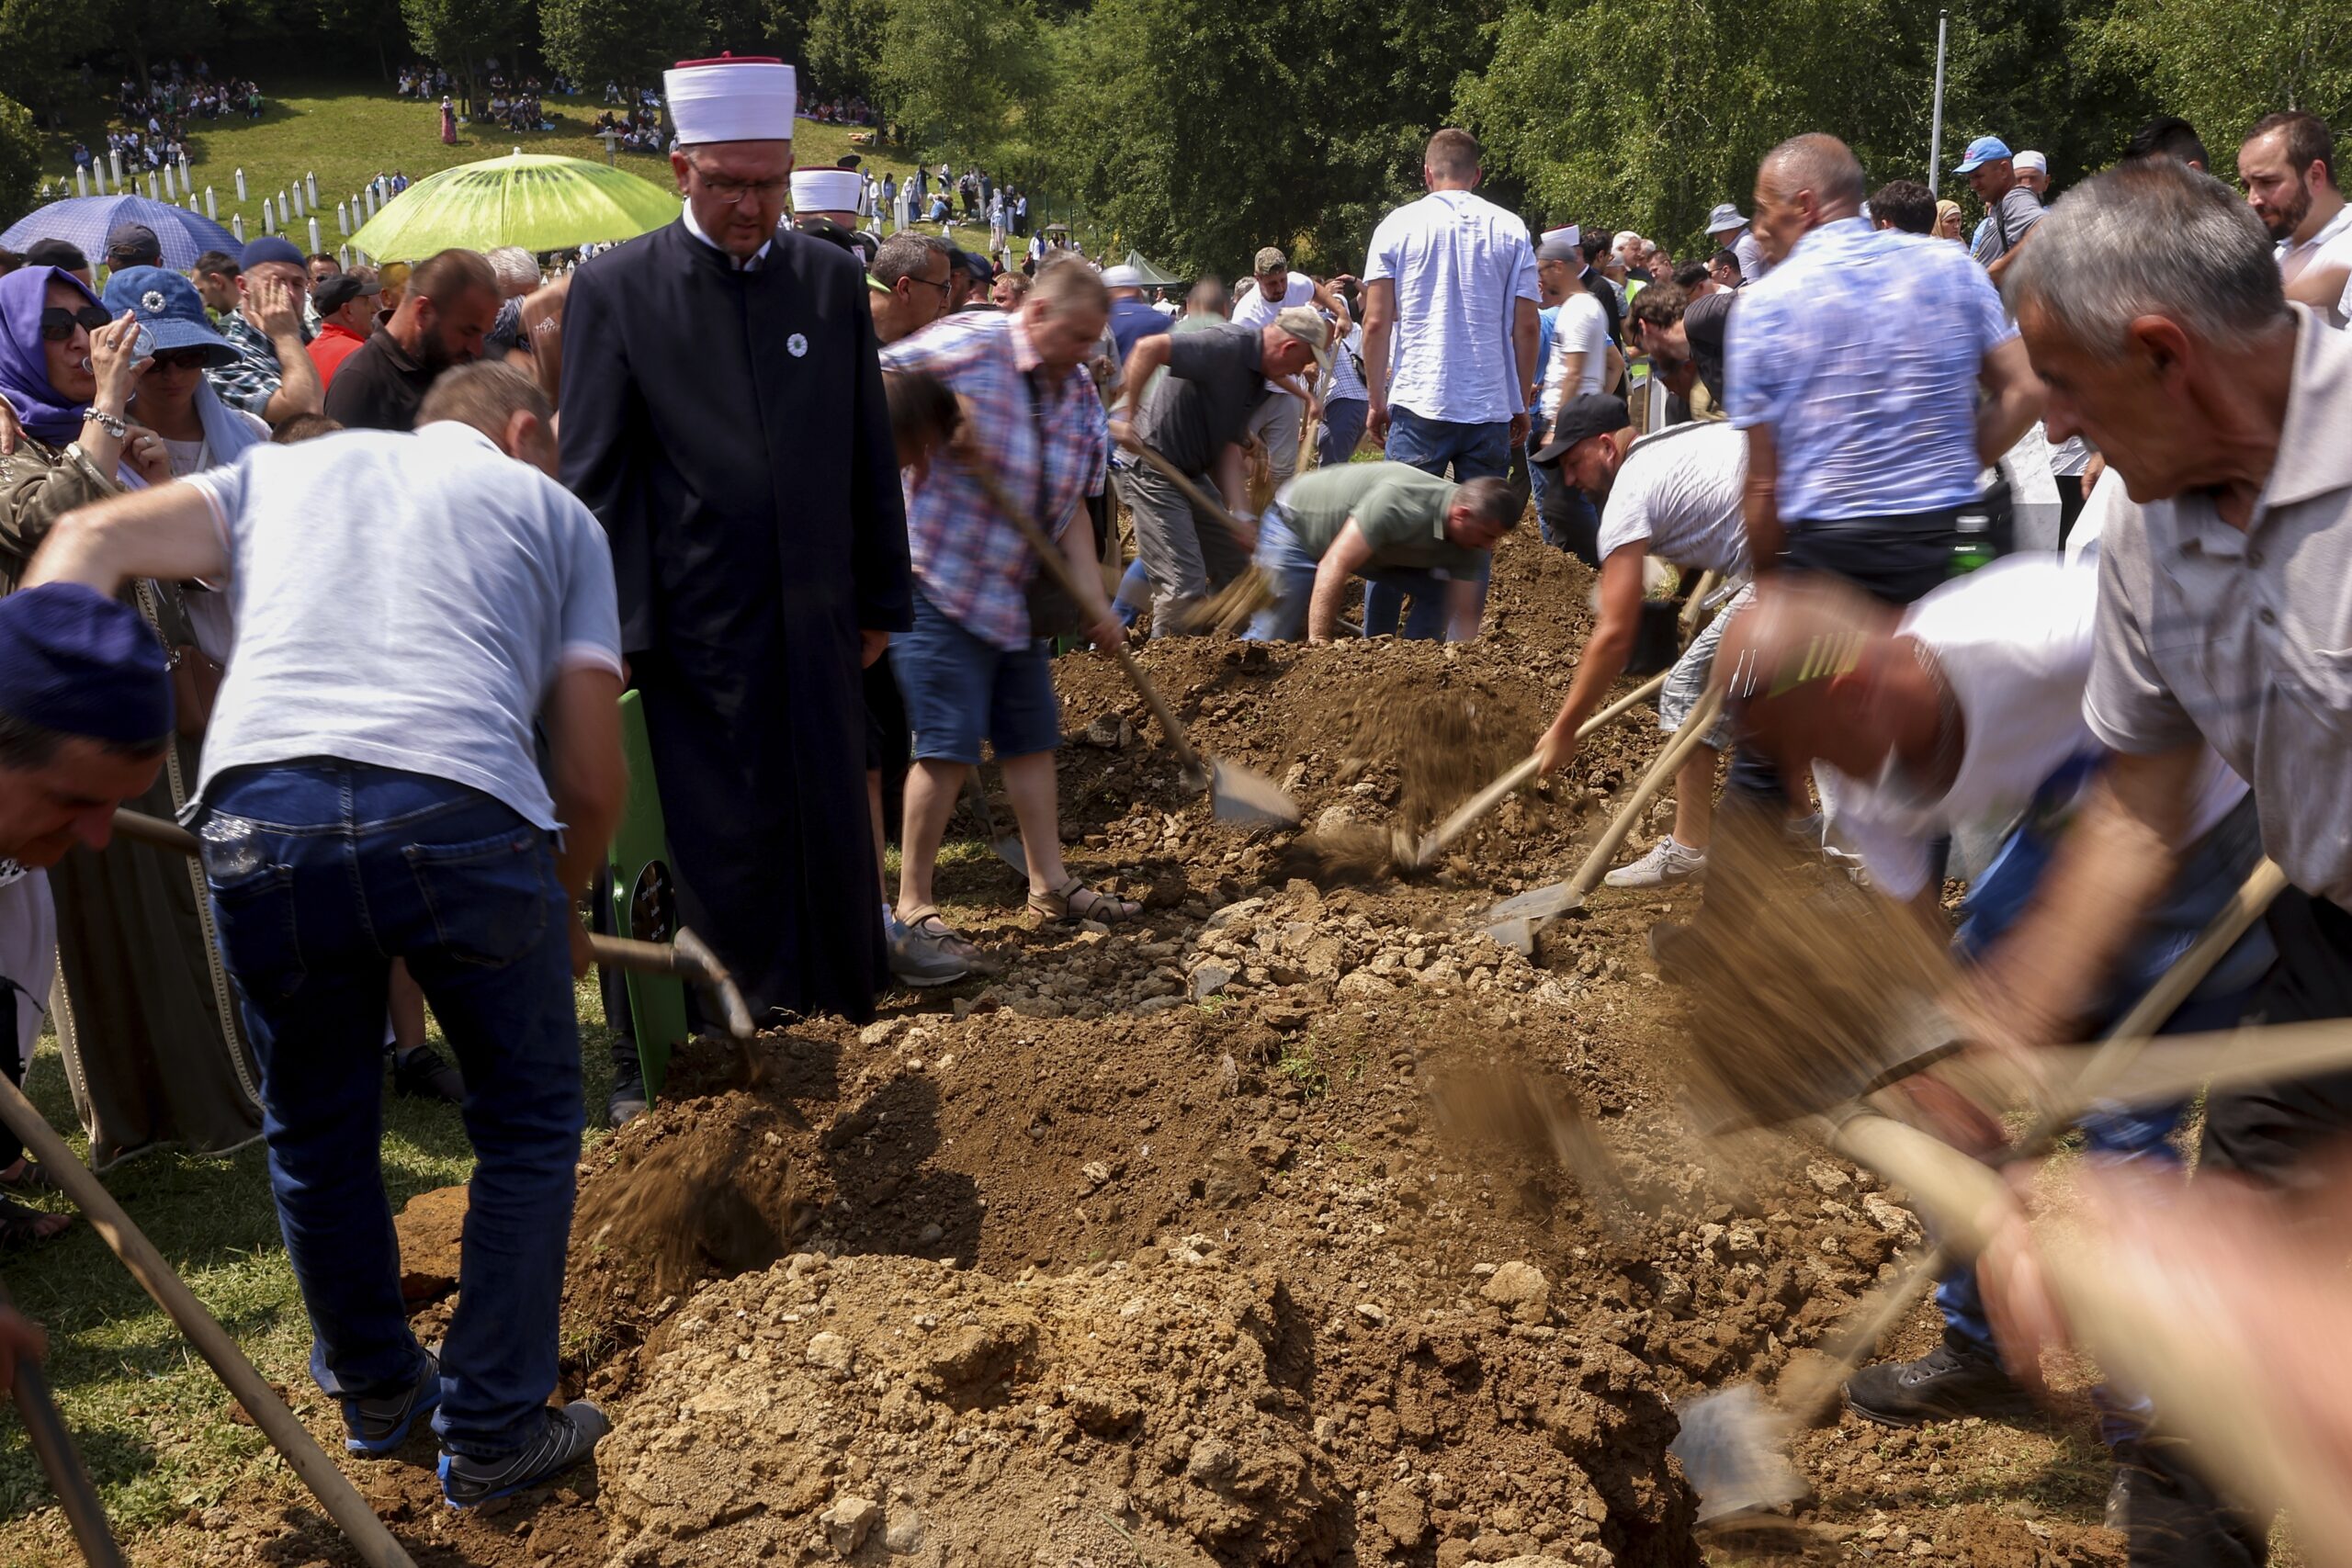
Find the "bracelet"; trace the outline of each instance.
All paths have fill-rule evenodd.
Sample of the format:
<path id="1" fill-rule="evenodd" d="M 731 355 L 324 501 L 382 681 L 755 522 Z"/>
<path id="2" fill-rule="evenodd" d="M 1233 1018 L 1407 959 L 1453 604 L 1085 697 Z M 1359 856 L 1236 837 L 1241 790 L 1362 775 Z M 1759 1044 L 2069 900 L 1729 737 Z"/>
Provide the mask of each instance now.
<path id="1" fill-rule="evenodd" d="M 126 420 L 119 416 L 107 414 L 94 406 L 84 410 L 84 416 L 86 421 L 96 423 L 107 434 L 119 440 L 125 438 L 129 429 Z"/>

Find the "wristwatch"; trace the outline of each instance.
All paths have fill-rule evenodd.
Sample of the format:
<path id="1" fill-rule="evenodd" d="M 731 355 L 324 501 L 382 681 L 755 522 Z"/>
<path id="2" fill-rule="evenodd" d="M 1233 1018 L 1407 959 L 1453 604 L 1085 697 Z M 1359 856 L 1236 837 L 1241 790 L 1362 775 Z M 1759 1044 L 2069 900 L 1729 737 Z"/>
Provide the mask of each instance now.
<path id="1" fill-rule="evenodd" d="M 126 438 L 128 431 L 127 422 L 119 416 L 108 414 L 93 406 L 84 411 L 85 419 L 99 425 L 102 430 L 118 440 Z"/>

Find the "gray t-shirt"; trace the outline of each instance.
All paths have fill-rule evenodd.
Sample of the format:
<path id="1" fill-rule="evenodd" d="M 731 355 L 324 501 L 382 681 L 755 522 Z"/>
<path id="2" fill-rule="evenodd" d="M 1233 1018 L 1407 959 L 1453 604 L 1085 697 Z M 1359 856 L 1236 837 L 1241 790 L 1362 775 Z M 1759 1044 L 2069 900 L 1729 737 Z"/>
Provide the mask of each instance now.
<path id="1" fill-rule="evenodd" d="M 1222 447 L 1241 439 L 1250 414 L 1265 396 L 1260 329 L 1225 323 L 1171 334 L 1167 374 L 1158 378 L 1147 392 L 1135 431 L 1140 440 L 1189 475 L 1208 469 Z"/>
<path id="2" fill-rule="evenodd" d="M 539 470 L 507 457 L 472 427 L 442 422 L 413 433 L 345 432 L 294 446 L 254 446 L 233 463 L 187 480 L 210 502 L 231 560 L 226 585 L 237 637 L 205 742 L 198 795 L 229 769 L 322 756 L 445 778 L 492 795 L 543 829 L 560 826 L 534 756 L 533 723 L 558 674 L 572 667 L 622 671 L 615 580 L 606 536 L 584 504 Z"/>
<path id="3" fill-rule="evenodd" d="M 2044 215 L 2044 207 L 2031 190 L 2022 185 L 2015 185 L 1994 205 L 1988 216 L 1993 220 L 1983 227 L 1972 252 L 1975 261 L 1987 265 L 2010 251 Z"/>

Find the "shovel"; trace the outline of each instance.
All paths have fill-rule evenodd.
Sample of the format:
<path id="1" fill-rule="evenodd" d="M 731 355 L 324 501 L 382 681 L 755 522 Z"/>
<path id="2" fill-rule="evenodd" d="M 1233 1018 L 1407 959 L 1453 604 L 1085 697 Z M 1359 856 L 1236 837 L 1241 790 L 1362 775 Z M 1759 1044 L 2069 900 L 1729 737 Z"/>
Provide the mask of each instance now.
<path id="1" fill-rule="evenodd" d="M 1259 568 L 1252 561 L 1233 581 L 1193 611 L 1193 630 L 1204 627 L 1229 631 L 1273 598 Z M 1246 553 L 1253 548 L 1252 534 L 1216 498 L 1159 453 L 1137 441 L 1127 447 L 1174 485 L 1197 511 L 1223 524 Z"/>
<path id="2" fill-rule="evenodd" d="M 1792 1501 L 1777 1485 L 1758 1483 L 1787 1470 L 1782 1455 L 1790 1430 L 1839 1388 L 1881 1339 L 1916 1303 L 1921 1292 L 1942 1273 L 1949 1256 L 1939 1245 L 1915 1255 L 1891 1280 L 1857 1303 L 1826 1359 L 1781 1390 L 1779 1411 L 1764 1404 L 1752 1383 L 1696 1398 L 1678 1412 L 1682 1434 L 1672 1446 L 1701 1504 L 1702 1523 Z M 2047 1107 L 2006 1158 L 2035 1158 L 2093 1102 L 2107 1096 L 2151 1045 L 2151 1037 L 2267 907 L 2285 885 L 2284 874 L 2267 859 L 2258 863 L 2231 902 L 2216 914 L 2199 937 L 2091 1051 L 2057 1104 Z M 2273 1054 L 2266 1076 L 2278 1076 L 2278 1058 Z M 2216 1065 L 2209 1048 L 2204 1065 L 2210 1072 Z"/>
<path id="3" fill-rule="evenodd" d="M 92 1568 L 122 1568 L 123 1560 L 90 1478 L 73 1442 L 42 1369 L 31 1359 L 20 1358 L 14 1367 L 13 1395 L 31 1446 L 68 1522 L 85 1562 Z M 0 1306 L 13 1305 L 4 1287 L 0 1286 Z"/>
<path id="4" fill-rule="evenodd" d="M 587 938 L 594 958 L 600 966 L 682 978 L 695 985 L 736 1041 L 749 1043 L 756 1031 L 745 1000 L 725 965 L 707 945 L 690 931 L 681 929 L 672 945 L 593 933 Z M 125 808 L 116 809 L 113 829 L 125 837 L 197 858 L 201 852 L 197 836 L 172 822 Z"/>
<path id="5" fill-rule="evenodd" d="M 1538 760 L 1531 754 L 1486 787 L 1427 834 L 1400 862 L 1405 870 L 1422 870 L 1503 800 L 1532 781 Z M 1654 696 L 1662 687 L 1668 674 L 1663 671 L 1586 721 L 1576 733 L 1578 742 Z"/>
<path id="6" fill-rule="evenodd" d="M 1297 802 L 1263 773 L 1219 761 L 1205 768 L 1171 708 L 1124 644 L 1111 650 L 1127 679 L 1148 705 L 1178 758 L 1188 787 L 1208 787 L 1217 819 L 1248 826 L 1295 825 L 1302 815 Z M 1042 566 L 1076 603 L 1086 603 L 1075 576 L 1046 531 L 1011 498 L 992 473 L 972 468 L 968 471 L 999 513 L 1018 530 Z"/>
<path id="7" fill-rule="evenodd" d="M 978 767 L 975 763 L 966 774 L 965 790 L 967 801 L 980 823 L 984 835 L 1000 860 L 1025 876 L 1027 873 L 1027 863 L 1022 840 L 1017 834 L 1000 836 L 995 818 L 980 779 Z"/>
<path id="8" fill-rule="evenodd" d="M 1658 756 L 1575 873 L 1567 880 L 1514 897 L 1490 908 L 1480 918 L 1489 937 L 1532 957 L 1536 934 L 1555 918 L 1581 908 L 1587 896 L 1604 874 L 1644 810 L 1684 761 L 1707 740 L 1723 700 L 1720 689 L 1711 691 L 1690 714 L 1671 742 Z"/>

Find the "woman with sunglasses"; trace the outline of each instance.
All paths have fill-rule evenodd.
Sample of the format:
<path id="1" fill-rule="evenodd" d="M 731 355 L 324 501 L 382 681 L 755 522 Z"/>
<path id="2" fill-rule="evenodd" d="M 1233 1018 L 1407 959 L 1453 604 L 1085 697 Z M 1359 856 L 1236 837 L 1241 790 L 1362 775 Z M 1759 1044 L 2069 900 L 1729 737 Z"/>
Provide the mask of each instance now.
<path id="1" fill-rule="evenodd" d="M 0 461 L 0 592 L 12 591 L 49 526 L 65 512 L 119 491 L 118 472 L 127 459 L 160 466 L 164 461 L 160 445 L 138 442 L 126 416 L 140 367 L 139 324 L 134 314 L 116 321 L 96 295 L 70 275 L 53 267 L 27 266 L 0 279 L 0 390 L 24 435 Z"/>

